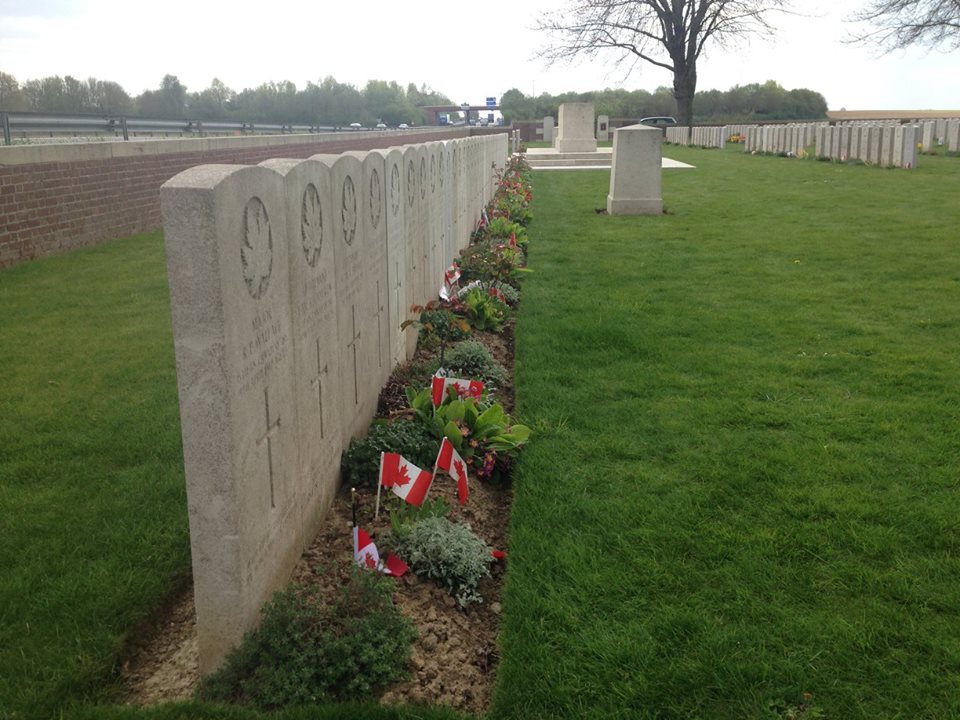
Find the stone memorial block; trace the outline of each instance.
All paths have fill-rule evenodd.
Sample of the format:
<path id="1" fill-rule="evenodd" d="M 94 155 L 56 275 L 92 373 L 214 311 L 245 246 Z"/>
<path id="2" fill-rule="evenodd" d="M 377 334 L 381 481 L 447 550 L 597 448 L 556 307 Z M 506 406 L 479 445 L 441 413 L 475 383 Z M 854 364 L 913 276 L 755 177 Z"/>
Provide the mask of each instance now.
<path id="1" fill-rule="evenodd" d="M 553 116 L 544 116 L 542 123 L 542 133 L 544 141 L 553 144 L 556 138 L 556 130 Z"/>
<path id="2" fill-rule="evenodd" d="M 363 168 L 360 159 L 352 154 L 346 153 L 339 156 L 320 155 L 313 157 L 329 167 L 332 199 L 331 241 L 333 245 L 337 293 L 338 343 L 341 373 L 341 414 L 343 445 L 348 446 L 351 438 L 364 434 L 375 412 L 380 386 L 377 368 L 377 328 L 373 320 L 375 316 L 375 275 L 369 264 L 375 251 L 365 232 L 363 197 Z"/>
<path id="3" fill-rule="evenodd" d="M 403 294 L 405 298 L 404 303 L 409 313 L 412 305 L 423 304 L 422 298 L 423 290 L 420 286 L 421 240 L 418 210 L 418 198 L 419 194 L 418 181 L 419 152 L 416 145 L 407 145 L 402 148 L 403 160 L 402 200 L 403 204 L 405 273 Z M 407 334 L 406 356 L 411 358 L 415 349 L 417 337 L 415 332 Z"/>
<path id="4" fill-rule="evenodd" d="M 843 161 L 847 161 L 850 157 L 849 153 L 850 149 L 850 134 L 851 130 L 850 126 L 842 126 L 840 129 L 839 153 L 836 159 Z"/>
<path id="5" fill-rule="evenodd" d="M 610 190 L 607 199 L 607 210 L 610 215 L 662 214 L 661 176 L 662 170 L 661 138 L 662 134 L 659 129 L 641 125 L 635 125 L 615 130 L 613 144 L 613 162 L 611 171 Z"/>
<path id="6" fill-rule="evenodd" d="M 948 120 L 945 127 L 946 137 L 945 143 L 949 152 L 960 152 L 960 120 Z"/>
<path id="7" fill-rule="evenodd" d="M 405 155 L 408 172 L 407 180 L 408 208 L 407 228 L 410 234 L 410 249 L 412 257 L 408 262 L 408 275 L 412 280 L 412 286 L 414 291 L 413 302 L 419 305 L 426 304 L 429 294 L 426 285 L 426 271 L 424 267 L 425 249 L 427 245 L 426 231 L 423 214 L 423 207 L 426 190 L 427 175 L 425 160 L 422 164 L 422 144 L 411 145 Z"/>
<path id="8" fill-rule="evenodd" d="M 407 241 L 405 225 L 405 168 L 403 147 L 393 147 L 385 151 L 381 150 L 371 151 L 381 154 L 384 160 L 384 182 L 388 284 L 389 338 L 391 362 L 394 366 L 406 360 L 408 334 L 416 335 L 417 327 L 400 328 L 403 322 L 413 318 L 409 310 L 410 304 L 407 297 Z"/>
<path id="9" fill-rule="evenodd" d="M 274 171 L 260 167 L 206 165 L 183 171 L 162 185 L 161 196 L 178 381 L 201 672 L 212 672 L 257 621 L 262 603 L 286 581 L 303 548 L 295 478 L 298 471 L 297 424 L 292 346 L 284 179 Z"/>
<path id="10" fill-rule="evenodd" d="M 449 266 L 456 257 L 457 253 L 456 239 L 454 233 L 454 182 L 452 170 L 452 144 L 448 142 L 440 142 L 441 147 L 439 157 L 439 191 L 442 211 L 444 260 L 443 267 Z"/>
<path id="11" fill-rule="evenodd" d="M 430 163 L 430 150 L 425 144 L 417 145 L 418 153 L 418 160 L 417 209 L 420 232 L 419 248 L 420 256 L 420 281 L 419 286 L 423 293 L 421 305 L 436 299 L 437 287 L 434 282 L 434 267 L 433 252 L 435 248 L 435 241 L 433 237 L 433 227 L 430 214 L 430 205 L 431 197 L 429 163 Z"/>
<path id="12" fill-rule="evenodd" d="M 605 115 L 598 115 L 597 120 L 596 139 L 599 141 L 605 142 L 609 140 L 611 130 L 610 129 L 610 123 L 609 116 Z"/>
<path id="13" fill-rule="evenodd" d="M 377 380 L 377 394 L 389 377 L 392 370 L 390 327 L 392 321 L 389 315 L 389 277 L 386 221 L 387 209 L 387 195 L 385 157 L 384 151 L 355 154 L 362 163 L 361 203 L 367 253 L 367 269 L 373 303 L 371 310 L 370 326 L 374 331 L 373 342 L 370 349 L 373 354 L 371 367 Z"/>
<path id="14" fill-rule="evenodd" d="M 831 138 L 828 133 L 830 129 L 829 126 L 821 126 L 817 128 L 815 148 L 816 157 L 821 158 L 829 157 L 829 150 Z"/>
<path id="15" fill-rule="evenodd" d="M 882 127 L 872 124 L 869 128 L 869 148 L 868 163 L 875 165 L 879 165 L 881 156 L 882 134 Z"/>
<path id="16" fill-rule="evenodd" d="M 882 126 L 879 164 L 883 167 L 890 167 L 893 163 L 894 127 L 889 125 Z"/>
<path id="17" fill-rule="evenodd" d="M 917 156 L 918 128 L 913 125 L 899 127 L 900 137 L 895 140 L 895 144 L 899 143 L 899 150 L 895 160 L 896 164 L 901 168 L 912 169 L 916 167 L 917 163 Z"/>
<path id="18" fill-rule="evenodd" d="M 834 126 L 832 129 L 830 156 L 832 159 L 836 160 L 840 158 L 841 137 L 841 126 Z"/>
<path id="19" fill-rule="evenodd" d="M 294 483 L 305 544 L 310 542 L 339 485 L 339 468 L 343 434 L 340 422 L 341 390 L 340 358 L 338 349 L 336 291 L 333 247 L 330 230 L 332 213 L 329 168 L 317 160 L 277 160 L 260 163 L 285 178 L 286 220 L 287 236 L 275 240 L 284 242 L 288 249 L 293 375 L 297 415 L 296 440 L 299 451 L 299 469 Z"/>
<path id="20" fill-rule="evenodd" d="M 564 103 L 559 106 L 559 131 L 553 144 L 558 152 L 564 153 L 571 152 L 594 152 L 597 148 L 597 144 L 594 134 L 594 107 L 592 103 Z"/>
<path id="21" fill-rule="evenodd" d="M 936 122 L 926 122 L 922 124 L 922 140 L 923 150 L 926 154 L 930 152 L 935 148 L 936 138 Z"/>
<path id="22" fill-rule="evenodd" d="M 430 285 L 437 298 L 442 284 L 443 272 L 445 268 L 444 264 L 443 209 L 441 205 L 442 198 L 440 186 L 440 162 L 442 147 L 441 142 L 429 142 L 427 146 L 429 162 L 429 175 L 427 199 L 427 211 L 430 239 L 429 257 L 431 278 Z"/>
<path id="23" fill-rule="evenodd" d="M 935 139 L 938 145 L 946 144 L 946 126 L 947 120 L 944 118 L 936 119 Z"/>

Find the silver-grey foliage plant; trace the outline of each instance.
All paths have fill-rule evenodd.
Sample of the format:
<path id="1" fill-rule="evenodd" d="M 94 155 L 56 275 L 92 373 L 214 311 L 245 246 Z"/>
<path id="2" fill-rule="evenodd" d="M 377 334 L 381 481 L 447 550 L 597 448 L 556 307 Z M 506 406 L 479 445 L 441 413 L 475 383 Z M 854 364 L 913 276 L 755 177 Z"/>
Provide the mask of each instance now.
<path id="1" fill-rule="evenodd" d="M 478 590 L 479 581 L 490 574 L 489 566 L 492 560 L 491 548 L 465 525 L 452 522 L 445 517 L 438 516 L 427 518 L 411 526 L 396 538 L 396 551 L 418 576 L 425 576 L 448 588 L 459 604 L 464 607 L 470 603 L 483 602 Z"/>

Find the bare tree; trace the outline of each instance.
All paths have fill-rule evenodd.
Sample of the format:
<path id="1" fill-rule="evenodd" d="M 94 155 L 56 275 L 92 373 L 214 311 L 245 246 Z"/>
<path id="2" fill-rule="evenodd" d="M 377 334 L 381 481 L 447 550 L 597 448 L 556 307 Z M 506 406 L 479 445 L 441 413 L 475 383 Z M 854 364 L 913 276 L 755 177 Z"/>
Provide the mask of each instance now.
<path id="1" fill-rule="evenodd" d="M 643 61 L 673 73 L 673 93 L 678 124 L 691 126 L 693 101 L 697 83 L 697 63 L 704 48 L 711 42 L 722 47 L 753 33 L 770 34 L 773 29 L 768 20 L 770 13 L 788 8 L 791 0 L 575 0 L 560 16 L 541 21 L 537 28 L 550 34 L 552 41 L 538 53 L 549 62 L 570 61 L 580 56 L 593 57 L 602 51 L 611 50 L 619 54 L 616 63 Z"/>
<path id="2" fill-rule="evenodd" d="M 932 48 L 937 47 L 953 50 L 960 48 L 960 0 L 871 0 L 866 8 L 855 14 L 852 19 L 870 25 L 870 29 L 851 38 L 854 42 L 875 44 L 888 52 L 914 45 L 925 45 Z"/>

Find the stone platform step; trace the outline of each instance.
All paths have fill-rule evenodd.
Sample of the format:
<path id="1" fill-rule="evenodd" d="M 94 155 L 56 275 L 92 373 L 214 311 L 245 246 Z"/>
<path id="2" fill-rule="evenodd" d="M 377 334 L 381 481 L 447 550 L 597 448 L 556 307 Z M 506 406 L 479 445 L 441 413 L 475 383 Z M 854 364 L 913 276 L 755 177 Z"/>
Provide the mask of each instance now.
<path id="1" fill-rule="evenodd" d="M 552 158 L 546 157 L 537 157 L 539 158 L 528 157 L 527 161 L 532 168 L 543 167 L 574 167 L 578 166 L 587 167 L 609 167 L 611 163 L 611 158 L 609 155 L 604 157 L 576 158 L 565 156 L 557 156 Z"/>

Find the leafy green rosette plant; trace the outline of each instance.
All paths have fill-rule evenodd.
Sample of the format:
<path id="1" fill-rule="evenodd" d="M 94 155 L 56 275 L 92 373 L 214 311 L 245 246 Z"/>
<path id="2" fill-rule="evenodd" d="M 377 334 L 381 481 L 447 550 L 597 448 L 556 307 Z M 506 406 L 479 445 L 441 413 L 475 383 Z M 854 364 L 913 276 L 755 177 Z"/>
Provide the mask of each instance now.
<path id="1" fill-rule="evenodd" d="M 509 307 L 496 296 L 478 286 L 470 289 L 459 298 L 462 304 L 464 315 L 471 327 L 478 330 L 500 332 L 509 313 Z"/>
<path id="2" fill-rule="evenodd" d="M 503 480 L 508 477 L 513 460 L 531 435 L 530 427 L 513 422 L 500 404 L 458 397 L 455 389 L 449 388 L 448 393 L 439 407 L 434 407 L 430 388 L 418 392 L 409 386 L 406 390 L 414 418 L 432 429 L 438 438 L 447 437 L 480 480 Z"/>

